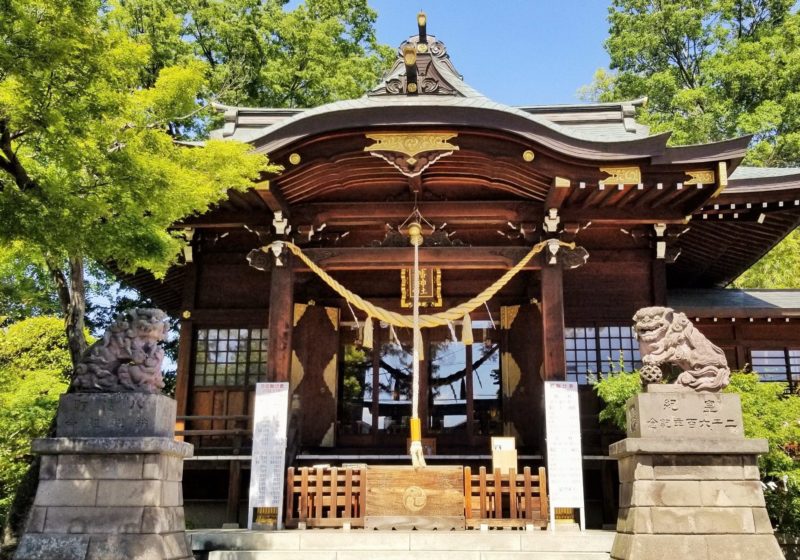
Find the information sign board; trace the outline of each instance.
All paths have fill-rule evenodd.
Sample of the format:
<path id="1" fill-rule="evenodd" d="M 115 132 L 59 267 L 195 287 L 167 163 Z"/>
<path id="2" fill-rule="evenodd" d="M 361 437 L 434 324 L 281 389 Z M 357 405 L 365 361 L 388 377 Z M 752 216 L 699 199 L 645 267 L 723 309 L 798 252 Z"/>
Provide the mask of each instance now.
<path id="1" fill-rule="evenodd" d="M 253 417 L 253 437 L 249 502 L 248 528 L 252 528 L 253 514 L 254 508 L 277 508 L 277 529 L 282 527 L 284 473 L 288 426 L 289 383 L 284 382 L 256 384 L 255 403 Z"/>
<path id="2" fill-rule="evenodd" d="M 577 383 L 563 381 L 545 382 L 545 398 L 548 480 L 551 527 L 554 527 L 555 515 L 555 508 L 580 508 L 581 529 L 585 529 L 584 514 L 583 471 L 581 445 L 580 420 Z"/>

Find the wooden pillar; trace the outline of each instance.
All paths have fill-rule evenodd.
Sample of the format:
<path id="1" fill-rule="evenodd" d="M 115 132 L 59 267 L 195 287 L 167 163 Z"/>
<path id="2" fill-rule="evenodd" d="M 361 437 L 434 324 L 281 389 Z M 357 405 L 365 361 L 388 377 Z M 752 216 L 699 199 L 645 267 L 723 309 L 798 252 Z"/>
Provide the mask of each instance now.
<path id="1" fill-rule="evenodd" d="M 241 461 L 237 460 L 233 460 L 229 462 L 229 478 L 228 495 L 226 509 L 226 523 L 239 523 L 239 510 L 241 479 Z"/>
<path id="2" fill-rule="evenodd" d="M 196 299 L 196 291 L 198 267 L 193 263 L 187 263 L 185 271 L 185 281 L 183 289 L 180 328 L 179 334 L 178 353 L 176 368 L 176 379 L 175 396 L 177 408 L 177 416 L 187 416 L 192 357 L 194 326 L 192 318 Z M 184 429 L 184 421 L 179 419 L 177 429 Z"/>
<path id="3" fill-rule="evenodd" d="M 465 348 L 466 363 L 465 372 L 466 408 L 466 434 L 468 442 L 471 446 L 474 442 L 474 392 L 473 369 L 473 345 L 467 344 Z"/>
<path id="4" fill-rule="evenodd" d="M 544 355 L 544 380 L 566 380 L 566 372 L 564 334 L 563 276 L 562 269 L 560 263 L 553 265 L 544 265 L 541 270 L 541 289 L 542 295 L 541 299 L 542 311 Z"/>
<path id="5" fill-rule="evenodd" d="M 281 267 L 274 267 L 271 273 L 267 367 L 267 381 L 274 382 L 284 382 L 289 381 L 291 366 L 294 297 L 293 282 L 294 278 L 291 257 L 285 257 L 285 265 Z"/>
<path id="6" fill-rule="evenodd" d="M 379 407 L 380 389 L 380 364 L 382 344 L 384 335 L 379 325 L 378 321 L 374 321 L 374 328 L 372 356 L 372 391 L 371 414 L 372 420 L 371 431 L 373 439 L 373 444 L 377 444 L 379 440 L 379 423 L 380 411 Z"/>

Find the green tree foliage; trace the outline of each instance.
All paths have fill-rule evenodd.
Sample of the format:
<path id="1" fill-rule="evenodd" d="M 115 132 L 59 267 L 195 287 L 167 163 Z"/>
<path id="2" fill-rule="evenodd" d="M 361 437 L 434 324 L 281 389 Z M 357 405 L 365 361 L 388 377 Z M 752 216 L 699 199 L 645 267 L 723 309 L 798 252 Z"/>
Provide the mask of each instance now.
<path id="1" fill-rule="evenodd" d="M 142 267 L 161 275 L 173 263 L 184 241 L 166 228 L 182 217 L 201 212 L 224 197 L 229 189 L 245 189 L 268 168 L 265 158 L 249 153 L 246 144 L 208 140 L 203 147 L 190 147 L 175 140 L 196 140 L 213 122 L 209 101 L 278 106 L 305 106 L 358 95 L 378 79 L 388 51 L 376 43 L 373 27 L 376 16 L 364 0 L 309 0 L 288 11 L 286 0 L 179 0 L 80 0 L 74 1 L 10 0 L 0 3 L 0 275 L 0 297 L 18 298 L 15 308 L 0 314 L 15 317 L 44 310 L 54 298 L 33 301 L 31 285 L 55 295 L 65 317 L 73 361 L 87 346 L 81 338 L 85 308 L 85 269 L 88 263 L 114 262 L 126 273 Z M 20 271 L 35 273 L 25 285 L 9 293 L 4 284 L 13 284 Z M 5 255 L 22 242 L 29 261 Z"/>
<path id="2" fill-rule="evenodd" d="M 670 142 L 675 145 L 702 143 L 753 134 L 752 144 L 744 163 L 749 165 L 783 167 L 800 166 L 800 19 L 793 0 L 613 0 L 609 9 L 609 36 L 605 44 L 611 60 L 610 71 L 598 70 L 592 84 L 582 89 L 584 97 L 607 101 L 648 96 L 648 105 L 639 113 L 639 119 L 651 127 L 652 132 L 672 131 Z M 737 280 L 736 287 L 796 288 L 798 232 L 780 244 L 750 273 Z"/>
<path id="3" fill-rule="evenodd" d="M 585 93 L 606 100 L 647 96 L 649 102 L 639 117 L 656 132 L 673 131 L 671 142 L 678 145 L 708 142 L 754 133 L 753 149 L 747 158 L 751 164 L 780 166 L 800 163 L 800 113 L 796 109 L 800 79 L 800 16 L 792 12 L 793 0 L 614 0 L 609 10 L 609 36 L 605 45 L 611 59 L 612 72 L 598 71 L 593 84 Z"/>
<path id="4" fill-rule="evenodd" d="M 732 283 L 737 288 L 785 289 L 798 287 L 798 271 L 800 271 L 800 230 L 796 230 L 791 233 L 771 251 Z"/>
<path id="5" fill-rule="evenodd" d="M 63 329 L 63 320 L 56 317 L 37 317 L 14 323 L 0 331 L 0 528 L 5 525 L 6 518 L 17 487 L 25 475 L 32 461 L 30 452 L 31 440 L 46 435 L 56 410 L 59 395 L 66 389 L 71 368 L 71 362 Z"/>

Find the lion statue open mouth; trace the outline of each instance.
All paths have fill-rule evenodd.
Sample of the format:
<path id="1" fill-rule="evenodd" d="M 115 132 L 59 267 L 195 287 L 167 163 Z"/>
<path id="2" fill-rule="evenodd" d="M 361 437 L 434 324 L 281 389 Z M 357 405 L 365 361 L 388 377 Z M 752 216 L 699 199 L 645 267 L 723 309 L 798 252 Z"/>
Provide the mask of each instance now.
<path id="1" fill-rule="evenodd" d="M 646 307 L 637 311 L 633 318 L 634 324 L 634 331 L 639 342 L 643 365 L 642 371 L 647 373 L 642 377 L 645 383 L 657 381 L 660 376 L 654 376 L 652 372 L 663 364 L 674 364 L 682 370 L 674 383 L 699 391 L 719 391 L 729 384 L 730 372 L 724 352 L 696 329 L 686 315 L 665 307 Z"/>

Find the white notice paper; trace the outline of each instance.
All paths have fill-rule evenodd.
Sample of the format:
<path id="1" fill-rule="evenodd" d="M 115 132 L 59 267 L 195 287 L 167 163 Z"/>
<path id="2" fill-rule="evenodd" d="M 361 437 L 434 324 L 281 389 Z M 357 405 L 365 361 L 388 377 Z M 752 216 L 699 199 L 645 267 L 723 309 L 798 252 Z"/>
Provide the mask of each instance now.
<path id="1" fill-rule="evenodd" d="M 578 399 L 578 387 L 576 382 L 545 382 L 546 435 L 547 443 L 547 469 L 551 515 L 552 523 L 554 508 L 581 508 L 581 527 L 583 530 L 583 516 L 584 500 L 582 475 L 583 471 L 581 446 L 580 419 Z"/>
<path id="2" fill-rule="evenodd" d="M 278 527 L 282 526 L 282 516 L 285 452 L 287 441 L 289 384 L 285 382 L 277 383 L 257 383 L 253 419 L 253 437 L 249 499 L 249 511 L 248 528 L 252 528 L 252 514 L 254 508 L 278 508 Z"/>

